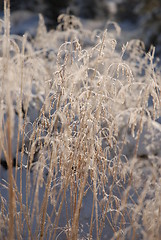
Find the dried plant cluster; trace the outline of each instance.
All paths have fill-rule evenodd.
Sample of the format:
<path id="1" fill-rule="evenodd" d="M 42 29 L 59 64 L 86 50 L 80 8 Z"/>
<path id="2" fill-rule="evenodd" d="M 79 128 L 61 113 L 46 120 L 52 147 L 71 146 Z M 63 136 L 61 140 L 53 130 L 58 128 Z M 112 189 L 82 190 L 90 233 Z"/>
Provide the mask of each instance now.
<path id="1" fill-rule="evenodd" d="M 97 30 L 93 32 L 84 30 L 79 20 L 73 16 L 63 15 L 59 17 L 58 29 L 47 32 L 41 14 L 36 37 L 32 38 L 26 35 L 21 37 L 10 35 L 10 20 L 9 1 L 5 0 L 4 5 L 4 20 L 0 20 L 1 27 L 0 44 L 0 140 L 1 163 L 6 161 L 7 167 L 8 181 L 0 185 L 9 193 L 7 198 L 0 192 L 0 239 L 111 239 L 158 239 L 161 234 L 160 171 L 160 162 L 159 155 L 160 151 L 159 140 L 161 129 L 155 121 L 160 115 L 160 76 L 154 56 L 155 48 L 153 47 L 146 53 L 142 42 L 138 40 L 133 40 L 122 46 L 119 45 L 119 39 L 120 29 L 116 23 L 107 22 L 107 28 L 104 32 Z M 87 217 L 85 211 L 89 213 Z"/>

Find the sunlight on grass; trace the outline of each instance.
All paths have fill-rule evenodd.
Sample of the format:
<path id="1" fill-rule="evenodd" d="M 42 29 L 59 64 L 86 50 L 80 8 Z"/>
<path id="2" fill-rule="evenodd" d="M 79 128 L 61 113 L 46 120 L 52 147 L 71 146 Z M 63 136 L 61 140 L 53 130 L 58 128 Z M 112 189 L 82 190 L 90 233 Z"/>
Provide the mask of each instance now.
<path id="1" fill-rule="evenodd" d="M 161 133 L 160 125 L 154 121 L 160 116 L 160 74 L 154 55 L 156 49 L 152 46 L 146 54 L 143 43 L 139 40 L 132 40 L 120 47 L 119 40 L 121 29 L 116 23 L 107 22 L 107 29 L 103 32 L 99 30 L 91 31 L 84 30 L 79 19 L 73 16 L 64 14 L 58 17 L 59 24 L 56 30 L 47 31 L 44 22 L 43 16 L 39 15 L 39 24 L 36 36 L 31 39 L 27 34 L 23 36 L 10 35 L 10 7 L 9 0 L 4 0 L 4 19 L 0 21 L 1 26 L 0 45 L 0 106 L 1 110 L 0 121 L 0 141 L 1 163 L 9 169 L 5 172 L 8 176 L 1 175 L 0 210 L 0 239 L 97 239 L 158 239 L 161 233 L 160 194 L 160 162 L 158 140 Z"/>

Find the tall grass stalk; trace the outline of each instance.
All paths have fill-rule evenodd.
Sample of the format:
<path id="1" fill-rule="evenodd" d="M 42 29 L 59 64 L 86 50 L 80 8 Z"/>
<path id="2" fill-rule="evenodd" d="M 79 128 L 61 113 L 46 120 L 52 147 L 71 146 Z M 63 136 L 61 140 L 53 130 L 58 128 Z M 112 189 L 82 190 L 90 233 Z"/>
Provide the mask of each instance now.
<path id="1" fill-rule="evenodd" d="M 7 95 L 8 110 L 7 113 L 7 149 L 8 147 L 7 156 L 8 173 L 9 185 L 9 227 L 8 238 L 11 239 L 9 240 L 14 239 L 14 212 L 15 202 L 14 195 L 13 186 L 12 163 L 13 162 L 12 155 L 12 128 L 11 124 L 12 120 L 11 111 L 12 111 L 10 107 L 11 106 L 9 93 L 6 93 Z M 5 28 L 4 37 L 3 56 L 4 60 L 3 71 L 4 73 L 3 78 L 3 82 L 7 81 L 8 75 L 9 58 L 10 38 L 10 2 L 9 0 L 5 0 L 4 3 L 4 22 Z"/>

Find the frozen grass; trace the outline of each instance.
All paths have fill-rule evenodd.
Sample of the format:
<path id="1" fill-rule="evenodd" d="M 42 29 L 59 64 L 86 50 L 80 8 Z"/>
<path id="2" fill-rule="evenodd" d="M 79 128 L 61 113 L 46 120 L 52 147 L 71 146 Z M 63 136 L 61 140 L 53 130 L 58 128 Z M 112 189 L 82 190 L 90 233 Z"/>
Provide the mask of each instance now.
<path id="1" fill-rule="evenodd" d="M 160 174 L 159 141 L 156 135 L 161 133 L 160 125 L 154 122 L 160 115 L 160 75 L 154 57 L 155 48 L 153 47 L 146 53 L 142 42 L 138 40 L 133 40 L 123 46 L 119 45 L 120 28 L 114 23 L 107 23 L 107 29 L 103 32 L 97 30 L 93 32 L 85 31 L 78 19 L 73 16 L 63 15 L 59 17 L 59 25 L 57 30 L 47 32 L 41 14 L 37 34 L 33 40 L 26 35 L 21 37 L 10 35 L 10 12 L 9 1 L 5 0 L 4 5 L 4 20 L 1 20 L 0 51 L 0 106 L 1 110 L 0 121 L 0 141 L 1 161 L 6 160 L 8 168 L 8 181 L 1 184 L 1 188 L 7 189 L 9 195 L 0 193 L 0 239 L 7 239 L 101 239 L 105 236 L 115 239 L 159 239 L 161 232 Z M 87 204 L 85 198 L 90 195 L 88 227 L 80 226 L 85 223 L 81 214 L 83 206 Z M 13 170 L 12 166 L 13 159 L 16 165 Z M 110 232 L 106 232 L 109 225 Z M 157 142 L 154 146 L 153 141 Z"/>

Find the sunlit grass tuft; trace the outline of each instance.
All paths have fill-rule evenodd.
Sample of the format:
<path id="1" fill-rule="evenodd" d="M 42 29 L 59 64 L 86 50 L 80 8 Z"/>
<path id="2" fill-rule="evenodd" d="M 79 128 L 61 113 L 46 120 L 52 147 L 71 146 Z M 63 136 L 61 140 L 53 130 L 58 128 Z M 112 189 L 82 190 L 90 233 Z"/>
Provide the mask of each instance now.
<path id="1" fill-rule="evenodd" d="M 152 155 L 150 148 L 157 150 L 150 141 L 151 135 L 157 130 L 160 134 L 160 127 L 154 121 L 160 114 L 160 77 L 154 57 L 155 48 L 153 47 L 146 53 L 142 42 L 138 40 L 133 40 L 119 48 L 119 41 L 120 27 L 115 23 L 107 22 L 107 28 L 112 24 L 114 30 L 96 31 L 92 32 L 84 30 L 79 20 L 72 16 L 62 15 L 58 18 L 60 22 L 57 30 L 47 31 L 41 14 L 37 35 L 29 41 L 27 34 L 22 37 L 10 35 L 10 14 L 9 1 L 5 0 L 4 4 L 5 18 L 1 21 L 2 26 L 0 47 L 1 51 L 0 84 L 0 106 L 1 110 L 0 121 L 0 143 L 1 161 L 6 161 L 8 168 L 8 181 L 2 183 L 0 188 L 6 188 L 9 194 L 9 198 L 0 194 L 0 236 L 4 239 L 100 239 L 105 237 L 116 239 L 159 239 L 160 233 L 160 185 L 159 150 Z M 15 160 L 16 167 L 12 168 L 12 160 Z M 88 213 L 85 218 L 84 208 Z M 149 105 L 150 98 L 153 102 Z M 156 142 L 156 137 L 152 136 Z M 151 221 L 152 216 L 155 221 Z"/>

